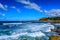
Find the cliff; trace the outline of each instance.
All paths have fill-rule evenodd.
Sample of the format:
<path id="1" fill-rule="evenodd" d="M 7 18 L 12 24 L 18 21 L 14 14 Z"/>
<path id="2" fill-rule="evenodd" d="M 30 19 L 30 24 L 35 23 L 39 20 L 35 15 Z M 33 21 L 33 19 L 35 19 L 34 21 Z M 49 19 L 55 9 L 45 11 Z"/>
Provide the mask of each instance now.
<path id="1" fill-rule="evenodd" d="M 45 18 L 39 19 L 39 21 L 46 22 L 59 22 L 60 24 L 60 17 L 47 17 L 49 18 Z"/>

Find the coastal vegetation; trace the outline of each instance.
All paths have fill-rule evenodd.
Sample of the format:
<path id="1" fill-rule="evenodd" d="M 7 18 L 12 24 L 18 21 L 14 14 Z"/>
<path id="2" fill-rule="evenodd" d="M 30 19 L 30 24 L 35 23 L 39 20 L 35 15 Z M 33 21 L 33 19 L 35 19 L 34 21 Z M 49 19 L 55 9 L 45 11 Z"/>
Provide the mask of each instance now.
<path id="1" fill-rule="evenodd" d="M 38 20 L 40 21 L 45 22 L 56 22 L 60 23 L 60 17 L 50 17 L 46 18 L 42 18 Z"/>

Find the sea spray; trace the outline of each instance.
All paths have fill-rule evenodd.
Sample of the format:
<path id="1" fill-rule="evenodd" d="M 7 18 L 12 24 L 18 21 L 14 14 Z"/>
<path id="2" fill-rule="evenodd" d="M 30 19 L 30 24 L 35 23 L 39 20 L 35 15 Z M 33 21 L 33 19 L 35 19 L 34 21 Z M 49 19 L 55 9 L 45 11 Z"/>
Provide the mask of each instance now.
<path id="1" fill-rule="evenodd" d="M 48 39 L 48 36 L 47 37 L 45 32 L 47 32 L 47 35 L 50 32 L 50 28 L 54 28 L 54 25 L 51 25 L 50 23 L 23 23 L 18 25 L 16 24 L 13 27 L 12 25 L 8 25 L 9 28 L 5 29 L 2 30 L 3 32 L 1 32 L 2 34 L 0 37 L 1 40 L 17 40 L 17 39 L 20 40 L 20 36 L 27 35 L 27 38 L 29 35 L 30 37 L 34 37 L 35 38 L 35 37 L 38 37 L 43 39 L 42 37 L 46 37 L 46 39 Z M 12 26 L 11 28 L 10 26 Z M 8 34 L 10 34 L 9 36 Z M 7 30 L 5 31 L 5 30 Z M 43 30 L 41 31 L 41 30 Z M 16 25 L 17 25 L 17 26 Z M 4 26 L 3 26 L 4 27 Z M 7 31 L 8 31 L 8 32 Z M 42 32 L 43 31 L 43 32 Z M 7 32 L 7 33 L 6 32 Z M 50 35 L 50 34 L 49 35 Z"/>

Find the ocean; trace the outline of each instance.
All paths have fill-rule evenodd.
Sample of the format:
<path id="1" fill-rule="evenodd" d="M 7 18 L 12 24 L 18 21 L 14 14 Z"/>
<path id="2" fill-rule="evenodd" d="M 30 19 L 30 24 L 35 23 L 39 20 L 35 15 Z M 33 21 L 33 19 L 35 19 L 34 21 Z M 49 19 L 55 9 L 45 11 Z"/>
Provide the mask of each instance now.
<path id="1" fill-rule="evenodd" d="M 19 22 L 21 23 L 12 23 L 8 24 L 10 23 L 5 23 L 2 25 L 0 25 L 0 40 L 49 40 L 49 37 L 52 35 L 56 35 L 56 33 L 51 33 L 51 29 L 50 31 L 51 27 L 53 29 L 60 25 L 60 24 L 56 23 L 52 24 L 48 22 L 34 22 L 36 23 L 30 22 L 23 22 L 25 23 Z"/>

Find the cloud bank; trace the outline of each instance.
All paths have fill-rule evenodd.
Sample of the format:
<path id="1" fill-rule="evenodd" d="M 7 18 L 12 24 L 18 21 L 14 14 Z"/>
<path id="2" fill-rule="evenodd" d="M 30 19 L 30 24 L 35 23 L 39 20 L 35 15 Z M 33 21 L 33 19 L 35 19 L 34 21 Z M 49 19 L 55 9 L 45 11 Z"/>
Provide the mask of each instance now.
<path id="1" fill-rule="evenodd" d="M 46 10 L 43 12 L 47 14 L 50 16 L 60 16 L 60 9 L 53 9 L 48 11 Z"/>
<path id="2" fill-rule="evenodd" d="M 17 0 L 15 1 L 23 4 L 25 4 L 25 6 L 23 7 L 36 10 L 43 13 L 48 15 L 51 16 L 60 16 L 60 9 L 56 9 L 46 10 L 41 10 L 41 7 L 39 6 L 35 3 L 30 2 L 30 0 Z"/>
<path id="3" fill-rule="evenodd" d="M 41 7 L 35 3 L 34 2 L 30 2 L 30 0 L 15 0 L 15 1 L 26 5 L 24 7 L 29 9 L 33 9 L 43 13 L 48 15 L 51 16 L 60 16 L 60 9 L 56 9 L 46 10 L 41 10 Z M 0 3 L 0 9 L 7 11 L 8 6 L 6 5 L 4 5 Z M 14 6 L 10 7 L 13 8 L 19 13 L 21 13 L 20 9 L 18 9 Z"/>

